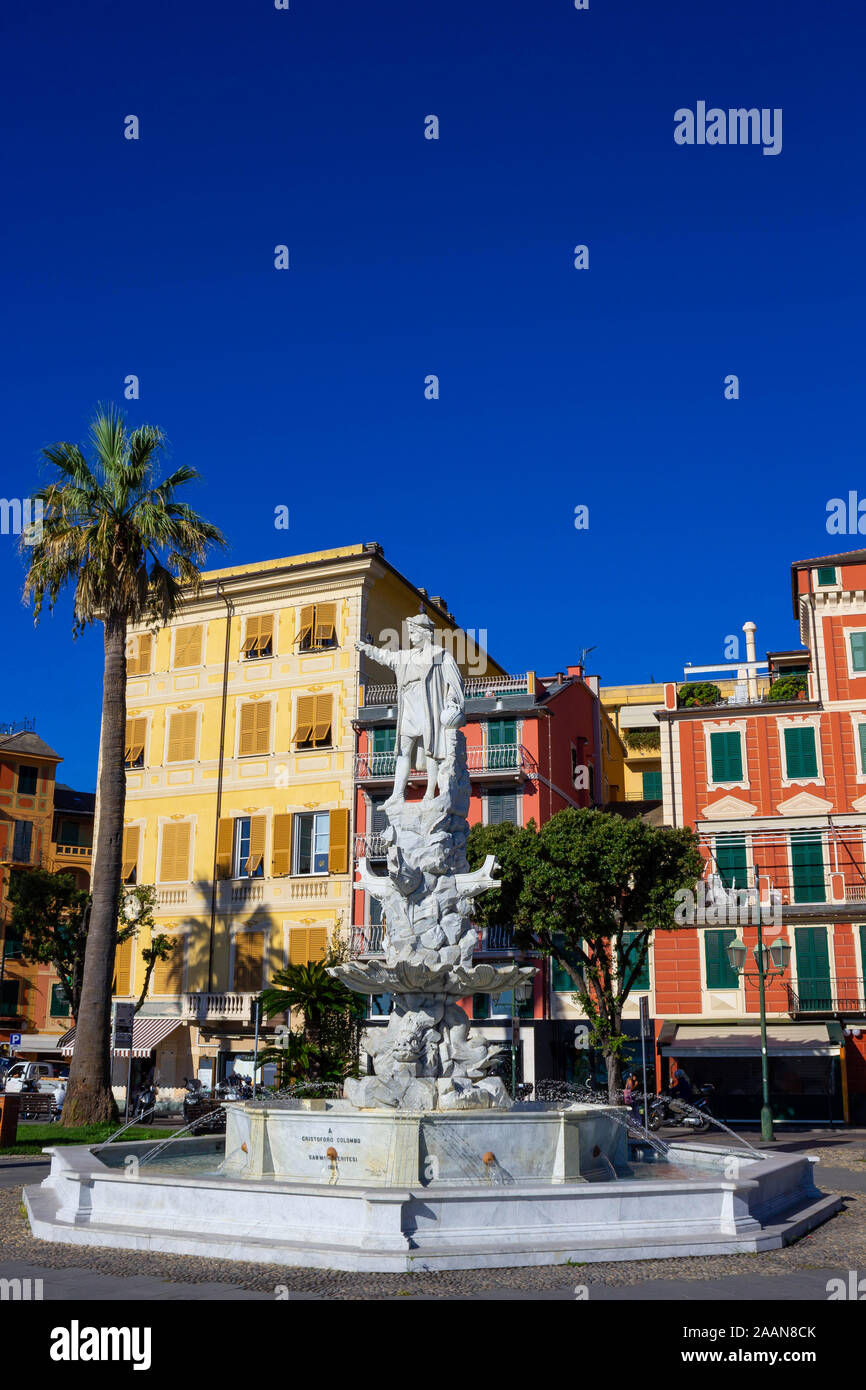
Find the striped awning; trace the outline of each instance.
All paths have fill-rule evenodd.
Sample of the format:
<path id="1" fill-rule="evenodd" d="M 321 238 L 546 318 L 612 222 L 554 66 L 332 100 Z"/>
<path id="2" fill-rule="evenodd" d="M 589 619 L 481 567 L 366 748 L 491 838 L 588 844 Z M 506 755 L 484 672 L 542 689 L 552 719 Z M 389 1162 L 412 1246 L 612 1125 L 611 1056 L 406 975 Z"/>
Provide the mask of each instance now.
<path id="1" fill-rule="evenodd" d="M 182 1020 L 177 1017 L 136 1017 L 133 1022 L 132 1056 L 137 1057 L 147 1057 L 169 1034 L 182 1025 Z M 76 1029 L 74 1027 L 59 1040 L 59 1048 L 63 1055 L 71 1056 L 74 1050 Z M 114 1049 L 113 1053 L 114 1057 L 129 1057 L 130 1049 L 125 1049 Z"/>

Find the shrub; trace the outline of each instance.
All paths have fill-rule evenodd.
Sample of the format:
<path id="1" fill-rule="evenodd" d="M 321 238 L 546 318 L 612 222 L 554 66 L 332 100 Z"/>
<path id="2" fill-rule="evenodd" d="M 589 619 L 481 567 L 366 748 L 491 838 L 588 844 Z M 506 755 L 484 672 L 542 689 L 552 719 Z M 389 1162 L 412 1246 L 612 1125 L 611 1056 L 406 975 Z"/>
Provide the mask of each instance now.
<path id="1" fill-rule="evenodd" d="M 701 681 L 702 682 L 687 683 L 680 687 L 679 693 L 679 702 L 681 706 L 692 707 L 718 704 L 722 702 L 722 695 L 719 686 L 713 682 Z"/>
<path id="2" fill-rule="evenodd" d="M 660 750 L 660 729 L 655 729 L 628 729 L 622 732 L 627 748 L 635 750 Z"/>
<path id="3" fill-rule="evenodd" d="M 771 684 L 768 695 L 769 701 L 789 701 L 796 700 L 802 692 L 807 690 L 807 679 L 805 675 L 799 674 L 789 674 L 778 678 Z"/>

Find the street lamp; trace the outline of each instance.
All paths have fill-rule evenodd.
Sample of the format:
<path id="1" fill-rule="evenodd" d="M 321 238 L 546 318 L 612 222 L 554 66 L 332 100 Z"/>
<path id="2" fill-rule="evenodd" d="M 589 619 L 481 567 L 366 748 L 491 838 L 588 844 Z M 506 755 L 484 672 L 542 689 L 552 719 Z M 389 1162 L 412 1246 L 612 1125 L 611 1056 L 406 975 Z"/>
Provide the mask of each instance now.
<path id="1" fill-rule="evenodd" d="M 791 951 L 790 945 L 781 937 L 775 938 L 769 947 L 764 945 L 762 925 L 759 876 L 755 868 L 755 884 L 757 943 L 753 950 L 755 970 L 751 972 L 746 969 L 747 949 L 745 942 L 738 936 L 729 944 L 728 951 L 731 967 L 746 980 L 757 977 L 760 1011 L 762 1089 L 761 1126 L 761 1139 L 768 1142 L 775 1140 L 769 1098 L 769 1085 L 766 1010 L 766 980 L 781 976 L 787 967 Z"/>
<path id="2" fill-rule="evenodd" d="M 511 1092 L 513 1101 L 517 1101 L 517 1058 L 519 1042 L 519 1017 L 518 1012 L 519 1004 L 525 1002 L 532 994 L 532 985 L 528 982 L 524 981 L 515 985 L 512 990 L 511 1060 L 512 1085 Z"/>

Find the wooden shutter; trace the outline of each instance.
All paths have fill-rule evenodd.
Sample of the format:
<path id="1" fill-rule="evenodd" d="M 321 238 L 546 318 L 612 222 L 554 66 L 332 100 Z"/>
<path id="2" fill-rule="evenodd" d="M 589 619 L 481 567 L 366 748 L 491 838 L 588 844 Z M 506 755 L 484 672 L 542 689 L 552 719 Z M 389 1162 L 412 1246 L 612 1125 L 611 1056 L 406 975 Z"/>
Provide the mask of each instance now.
<path id="1" fill-rule="evenodd" d="M 315 696 L 309 695 L 307 696 L 299 696 L 297 703 L 296 728 L 294 739 L 295 744 L 303 744 L 311 741 L 316 720 L 317 709 Z"/>
<path id="2" fill-rule="evenodd" d="M 175 712 L 169 716 L 169 731 L 167 763 L 195 761 L 195 752 L 198 716 L 196 711 Z"/>
<path id="3" fill-rule="evenodd" d="M 175 654 L 174 665 L 175 669 L 200 665 L 202 650 L 202 629 L 201 625 L 177 628 L 175 640 Z"/>
<path id="4" fill-rule="evenodd" d="M 150 991 L 151 995 L 170 995 L 182 993 L 184 941 L 182 937 L 175 937 L 172 951 L 167 960 L 156 960 L 151 978 Z"/>
<path id="5" fill-rule="evenodd" d="M 852 671 L 857 672 L 866 672 L 866 632 L 851 632 L 849 636 L 852 662 Z"/>
<path id="6" fill-rule="evenodd" d="M 329 820 L 329 873 L 344 873 L 348 871 L 348 848 L 349 814 L 348 809 L 339 809 L 330 811 Z"/>
<path id="7" fill-rule="evenodd" d="M 150 674 L 152 650 L 152 634 L 144 633 L 133 639 L 134 647 L 132 652 L 127 658 L 127 676 Z"/>
<path id="8" fill-rule="evenodd" d="M 164 824 L 163 831 L 160 878 L 162 882 L 189 882 L 190 822 Z"/>
<path id="9" fill-rule="evenodd" d="M 273 614 L 266 614 L 259 617 L 259 623 L 258 644 L 257 651 L 258 655 L 264 654 L 269 644 L 272 644 L 273 636 Z"/>
<path id="10" fill-rule="evenodd" d="M 787 778 L 796 778 L 817 777 L 817 759 L 814 727 L 802 726 L 784 729 Z"/>
<path id="11" fill-rule="evenodd" d="M 146 735 L 147 722 L 145 717 L 127 719 L 125 737 L 125 761 L 128 766 L 134 766 L 143 754 Z"/>
<path id="12" fill-rule="evenodd" d="M 300 612 L 298 639 L 298 644 L 302 646 L 312 640 L 312 635 L 314 620 L 314 614 L 315 610 L 313 605 L 303 605 Z"/>
<path id="13" fill-rule="evenodd" d="M 255 723 L 255 706 L 250 703 L 243 703 L 240 708 L 240 727 L 238 747 L 239 756 L 246 756 L 254 753 Z"/>
<path id="14" fill-rule="evenodd" d="M 321 647 L 334 641 L 336 626 L 336 603 L 330 602 L 316 605 L 315 612 L 315 627 L 314 646 Z"/>
<path id="15" fill-rule="evenodd" d="M 724 930 L 717 931 L 707 930 L 704 934 L 706 980 L 707 989 L 723 989 L 738 988 L 740 981 L 738 972 L 732 967 L 727 948 L 736 937 L 736 931 Z"/>
<path id="16" fill-rule="evenodd" d="M 272 863 L 272 873 L 273 877 L 288 875 L 291 871 L 292 820 L 291 813 L 274 815 Z"/>
<path id="17" fill-rule="evenodd" d="M 256 616 L 247 617 L 245 628 L 245 636 L 241 649 L 242 653 L 246 655 L 255 654 L 258 646 L 260 618 Z"/>
<path id="18" fill-rule="evenodd" d="M 866 723 L 859 723 L 858 728 L 860 763 L 860 772 L 866 772 Z M 864 964 L 864 971 L 866 971 L 866 954 L 863 958 Z"/>
<path id="19" fill-rule="evenodd" d="M 116 947 L 115 957 L 114 978 L 112 986 L 112 993 L 124 996 L 131 992 L 130 975 L 134 938 L 130 937 Z"/>
<path id="20" fill-rule="evenodd" d="M 243 703 L 240 708 L 239 756 L 269 753 L 270 746 L 271 701 Z"/>
<path id="21" fill-rule="evenodd" d="M 743 772 L 740 733 L 735 731 L 710 734 L 712 773 L 713 782 L 730 782 L 742 780 Z"/>
<path id="22" fill-rule="evenodd" d="M 317 746 L 332 742 L 332 712 L 333 698 L 330 693 L 315 696 L 315 714 L 313 732 L 313 741 Z"/>
<path id="23" fill-rule="evenodd" d="M 249 854 L 245 867 L 246 873 L 251 875 L 255 873 L 258 867 L 263 861 L 264 855 L 266 819 L 263 815 L 250 818 L 250 831 Z"/>
<path id="24" fill-rule="evenodd" d="M 223 879 L 231 877 L 232 871 L 233 829 L 233 820 L 229 818 L 220 818 L 217 833 L 217 877 Z"/>
<path id="25" fill-rule="evenodd" d="M 289 929 L 289 965 L 300 965 L 325 959 L 327 952 L 327 928 L 323 927 L 302 928 L 304 927 L 294 927 Z"/>
<path id="26" fill-rule="evenodd" d="M 245 932 L 235 936 L 235 988 L 240 993 L 258 993 L 262 988 L 264 932 Z"/>
<path id="27" fill-rule="evenodd" d="M 746 838 L 735 836 L 716 836 L 715 851 L 716 868 L 726 888 L 740 890 L 748 888 Z"/>
<path id="28" fill-rule="evenodd" d="M 139 853 L 140 833 L 140 826 L 125 826 L 123 833 L 122 858 L 122 881 L 126 883 L 130 882 L 137 867 Z"/>

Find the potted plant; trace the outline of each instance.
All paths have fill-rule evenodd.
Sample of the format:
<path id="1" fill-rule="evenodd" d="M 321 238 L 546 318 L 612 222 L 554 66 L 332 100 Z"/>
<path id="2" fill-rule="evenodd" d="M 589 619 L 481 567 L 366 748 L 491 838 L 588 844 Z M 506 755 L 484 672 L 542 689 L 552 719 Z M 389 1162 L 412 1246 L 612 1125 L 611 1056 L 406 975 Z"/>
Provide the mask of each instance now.
<path id="1" fill-rule="evenodd" d="M 799 674 L 789 674 L 777 678 L 772 682 L 768 694 L 768 700 L 775 702 L 786 702 L 805 699 L 807 688 L 807 679 L 805 675 Z"/>
<path id="2" fill-rule="evenodd" d="M 678 694 L 680 706 L 691 707 L 714 705 L 722 703 L 722 694 L 718 685 L 710 681 L 688 682 L 680 687 Z"/>

